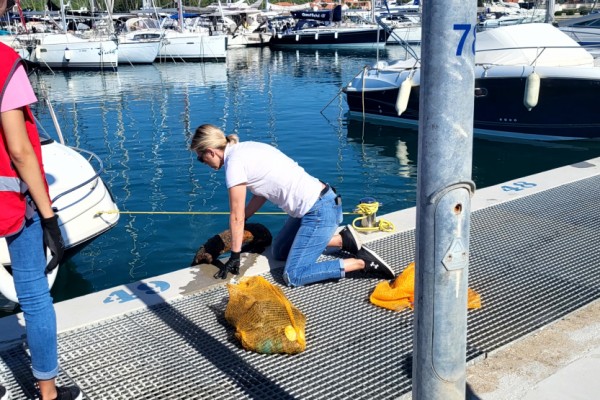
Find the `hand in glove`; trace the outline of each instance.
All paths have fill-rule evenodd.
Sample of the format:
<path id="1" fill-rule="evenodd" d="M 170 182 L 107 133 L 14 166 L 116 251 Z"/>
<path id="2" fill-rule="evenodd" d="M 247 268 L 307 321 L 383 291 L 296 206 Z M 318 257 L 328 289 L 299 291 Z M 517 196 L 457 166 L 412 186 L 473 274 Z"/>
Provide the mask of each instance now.
<path id="1" fill-rule="evenodd" d="M 42 218 L 41 221 L 43 232 L 43 236 L 44 248 L 48 247 L 52 255 L 52 257 L 45 270 L 46 275 L 56 268 L 63 257 L 65 249 L 64 247 L 64 243 L 58 223 L 58 217 L 56 214 L 52 217 L 48 218 Z"/>
<path id="2" fill-rule="evenodd" d="M 231 255 L 229 259 L 222 269 L 215 274 L 214 277 L 216 279 L 226 279 L 229 272 L 235 275 L 239 275 L 240 261 L 240 252 L 231 251 Z"/>

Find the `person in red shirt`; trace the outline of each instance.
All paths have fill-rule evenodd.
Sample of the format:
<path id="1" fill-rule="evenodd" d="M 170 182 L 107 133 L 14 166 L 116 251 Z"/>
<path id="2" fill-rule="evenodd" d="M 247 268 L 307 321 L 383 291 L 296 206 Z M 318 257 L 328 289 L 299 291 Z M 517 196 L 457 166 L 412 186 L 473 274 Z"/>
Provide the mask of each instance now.
<path id="1" fill-rule="evenodd" d="M 57 387 L 54 381 L 59 372 L 57 349 L 57 330 L 55 313 L 46 275 L 57 267 L 64 252 L 64 244 L 58 224 L 58 217 L 52 209 L 41 159 L 41 146 L 36 126 L 29 107 L 36 99 L 26 74 L 23 63 L 13 49 L 0 43 L 0 156 L 0 237 L 5 237 L 11 259 L 11 267 L 17 295 L 25 320 L 28 346 L 30 350 L 33 376 L 37 379 L 40 399 L 78 400 L 83 396 L 77 386 Z M 14 0 L 0 0 L 0 17 L 14 5 Z M 0 385 L 0 400 L 8 399 L 7 389 Z M 51 249 L 52 260 L 46 265 L 45 247 Z"/>

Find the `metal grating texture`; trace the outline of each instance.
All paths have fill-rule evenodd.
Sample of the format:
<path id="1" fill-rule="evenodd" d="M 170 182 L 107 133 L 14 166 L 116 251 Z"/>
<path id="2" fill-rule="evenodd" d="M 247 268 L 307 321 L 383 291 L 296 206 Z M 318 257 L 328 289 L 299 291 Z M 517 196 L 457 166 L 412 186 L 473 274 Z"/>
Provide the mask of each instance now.
<path id="1" fill-rule="evenodd" d="M 266 278 L 282 287 L 286 295 L 307 317 L 307 351 L 297 355 L 262 355 L 242 350 L 223 316 L 228 296 L 225 285 L 214 286 L 200 293 L 61 334 L 59 338 L 61 370 L 60 382 L 77 382 L 88 399 L 394 399 L 411 391 L 412 314 L 411 310 L 395 313 L 369 304 L 368 295 L 379 281 L 357 273 L 337 282 L 326 282 L 293 289 L 284 287 L 280 270 L 273 270 Z M 482 294 L 483 309 L 468 312 L 467 360 L 474 360 L 534 331 L 600 297 L 600 249 L 598 245 L 600 226 L 600 177 L 594 177 L 472 213 L 471 228 L 469 286 Z M 22 345 L 0 353 L 0 381 L 12 391 L 14 399 L 30 398 L 33 388 L 27 355 Z M 391 263 L 397 272 L 414 259 L 414 230 L 396 234 L 368 245 Z"/>

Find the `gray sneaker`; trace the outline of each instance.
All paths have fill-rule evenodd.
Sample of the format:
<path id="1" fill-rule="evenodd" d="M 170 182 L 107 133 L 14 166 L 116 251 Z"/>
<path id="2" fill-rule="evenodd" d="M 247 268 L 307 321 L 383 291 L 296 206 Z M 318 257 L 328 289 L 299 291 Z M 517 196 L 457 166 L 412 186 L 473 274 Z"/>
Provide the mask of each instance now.
<path id="1" fill-rule="evenodd" d="M 362 243 L 360 237 L 359 239 L 358 233 L 353 228 L 348 225 L 342 229 L 339 233 L 342 239 L 342 250 L 343 250 L 353 255 L 356 255 L 362 247 Z"/>
<path id="2" fill-rule="evenodd" d="M 5 387 L 1 385 L 0 386 L 0 400 L 8 400 L 9 398 L 9 393 Z"/>
<path id="3" fill-rule="evenodd" d="M 382 276 L 387 279 L 391 279 L 395 278 L 395 274 L 391 267 L 378 255 L 373 251 L 363 246 L 356 255 L 357 258 L 362 259 L 365 263 L 365 267 L 364 271 L 368 273 L 374 273 Z"/>

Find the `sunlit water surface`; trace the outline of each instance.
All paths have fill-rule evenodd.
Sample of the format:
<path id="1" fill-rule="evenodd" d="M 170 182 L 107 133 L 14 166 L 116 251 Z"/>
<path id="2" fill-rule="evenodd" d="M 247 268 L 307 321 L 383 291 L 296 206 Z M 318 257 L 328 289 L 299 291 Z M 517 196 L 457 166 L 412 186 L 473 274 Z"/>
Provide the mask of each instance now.
<path id="1" fill-rule="evenodd" d="M 346 119 L 347 108 L 340 90 L 363 67 L 376 61 L 376 51 L 276 51 L 267 48 L 231 50 L 226 63 L 186 63 L 143 66 L 120 66 L 118 72 L 98 73 L 44 73 L 31 77 L 36 90 L 46 89 L 53 103 L 67 143 L 96 153 L 104 160 L 105 170 L 102 176 L 122 211 L 219 212 L 229 210 L 223 171 L 213 171 L 198 162 L 187 146 L 195 128 L 202 123 L 212 123 L 247 140 L 271 143 L 296 160 L 310 173 L 334 185 L 343 196 L 344 211 L 351 212 L 362 197 L 372 196 L 382 204 L 379 215 L 414 206 L 416 201 L 417 163 L 417 131 L 369 124 Z M 197 248 L 210 237 L 228 227 L 227 215 L 174 215 L 122 214 L 117 226 L 71 256 L 62 267 L 53 290 L 54 298 L 59 301 L 188 267 Z M 600 144 L 595 142 L 549 143 L 512 143 L 474 140 L 473 179 L 480 188 L 600 155 Z M 267 225 L 275 235 L 285 219 L 280 215 L 260 215 L 252 219 Z M 56 137 L 48 110 L 38 106 L 36 113 L 42 125 Z M 401 47 L 389 46 L 378 55 L 383 59 L 404 57 Z M 272 206 L 266 206 L 262 211 L 279 211 Z M 355 216 L 347 215 L 344 222 L 349 224 Z"/>

